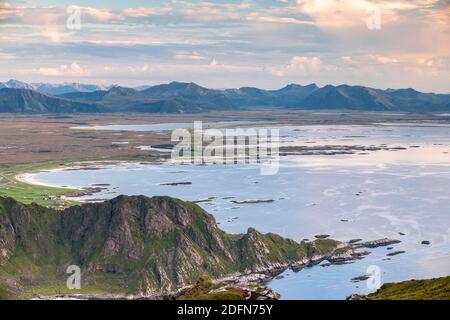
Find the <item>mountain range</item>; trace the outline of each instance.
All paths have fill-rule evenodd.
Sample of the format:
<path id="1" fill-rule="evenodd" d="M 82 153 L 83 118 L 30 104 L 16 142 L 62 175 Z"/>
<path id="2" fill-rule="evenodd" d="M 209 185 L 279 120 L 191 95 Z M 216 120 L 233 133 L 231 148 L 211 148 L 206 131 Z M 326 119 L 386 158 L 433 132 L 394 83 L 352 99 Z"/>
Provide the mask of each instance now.
<path id="1" fill-rule="evenodd" d="M 353 249 L 350 245 L 330 239 L 317 239 L 313 241 L 299 243 L 274 234 L 263 234 L 251 228 L 244 234 L 229 234 L 219 229 L 214 217 L 193 203 L 167 197 L 121 196 L 102 203 L 85 204 L 68 208 L 61 211 L 33 204 L 27 205 L 10 198 L 0 198 L 0 298 L 17 297 L 28 298 L 38 295 L 54 295 L 67 292 L 66 283 L 68 266 L 77 265 L 81 271 L 82 294 L 111 294 L 156 296 L 164 292 L 170 292 L 191 284 L 204 275 L 217 278 L 228 276 L 275 275 L 296 264 L 301 268 L 328 259 L 355 259 Z"/>
<path id="2" fill-rule="evenodd" d="M 344 109 L 366 111 L 441 112 L 450 112 L 450 94 L 422 93 L 410 88 L 406 89 L 391 89 L 383 90 L 360 86 L 341 85 L 337 86 L 329 85 L 320 88 L 315 84 L 304 85 L 292 84 L 277 90 L 266 90 L 250 87 L 220 90 L 205 88 L 194 83 L 172 82 L 168 84 L 130 88 L 118 86 L 100 87 L 95 85 L 71 84 L 54 85 L 44 84 L 28 84 L 15 80 L 11 80 L 5 83 L 0 83 L 0 112 L 55 113 L 100 112 L 149 112 L 186 113 L 205 112 L 217 110 L 236 110 L 252 108 L 330 109 Z"/>
<path id="3" fill-rule="evenodd" d="M 44 93 L 55 95 L 73 92 L 90 92 L 100 90 L 108 90 L 111 86 L 106 86 L 90 84 L 72 83 L 53 84 L 47 83 L 27 83 L 12 79 L 8 81 L 3 83 L 0 82 L 0 89 L 4 88 L 19 89 L 23 89 L 34 90 L 39 92 Z"/>

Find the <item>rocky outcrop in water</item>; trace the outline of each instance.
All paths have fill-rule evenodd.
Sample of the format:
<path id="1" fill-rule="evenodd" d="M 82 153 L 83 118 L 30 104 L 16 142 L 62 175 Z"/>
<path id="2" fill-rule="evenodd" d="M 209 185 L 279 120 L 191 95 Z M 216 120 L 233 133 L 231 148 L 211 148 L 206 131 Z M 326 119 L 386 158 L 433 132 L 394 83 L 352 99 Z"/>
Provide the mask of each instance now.
<path id="1" fill-rule="evenodd" d="M 392 245 L 393 244 L 397 244 L 401 242 L 400 240 L 384 238 L 384 239 L 375 240 L 373 241 L 369 241 L 361 243 L 358 243 L 358 247 L 359 246 L 367 248 L 374 248 Z"/>

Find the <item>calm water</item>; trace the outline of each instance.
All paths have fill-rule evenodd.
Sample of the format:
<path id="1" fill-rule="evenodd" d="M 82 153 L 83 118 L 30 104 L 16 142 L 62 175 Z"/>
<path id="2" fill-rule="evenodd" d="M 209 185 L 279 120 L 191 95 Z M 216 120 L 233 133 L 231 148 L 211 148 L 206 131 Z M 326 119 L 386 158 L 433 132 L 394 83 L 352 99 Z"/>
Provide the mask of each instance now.
<path id="1" fill-rule="evenodd" d="M 211 200 L 198 204 L 215 216 L 221 228 L 228 232 L 241 233 L 251 226 L 265 232 L 273 232 L 298 240 L 320 234 L 330 234 L 333 238 L 344 240 L 359 238 L 370 240 L 386 237 L 396 238 L 403 241 L 393 249 L 407 251 L 386 261 L 387 248 L 377 248 L 366 258 L 353 264 L 305 269 L 297 273 L 286 271 L 283 279 L 271 281 L 270 286 L 281 293 L 283 299 L 342 299 L 352 293 L 368 293 L 365 282 L 351 283 L 350 278 L 365 274 L 369 265 L 380 266 L 383 281 L 399 281 L 412 278 L 425 278 L 448 275 L 450 268 L 450 126 L 416 126 L 383 124 L 375 126 L 308 126 L 279 128 L 284 145 L 352 145 L 402 147 L 406 150 L 359 152 L 349 155 L 282 156 L 278 175 L 261 176 L 259 167 L 247 165 L 213 165 L 201 166 L 166 163 L 159 165 L 125 164 L 104 167 L 100 170 L 56 171 L 39 173 L 33 177 L 38 182 L 52 185 L 82 187 L 98 184 L 111 184 L 108 189 L 90 198 L 110 198 L 120 194 L 170 195 L 186 200 Z M 271 203 L 236 204 L 231 201 L 264 200 L 275 200 Z M 163 186 L 159 184 L 173 182 L 192 182 L 193 185 Z M 432 246 L 419 244 L 423 240 L 431 240 Z"/>

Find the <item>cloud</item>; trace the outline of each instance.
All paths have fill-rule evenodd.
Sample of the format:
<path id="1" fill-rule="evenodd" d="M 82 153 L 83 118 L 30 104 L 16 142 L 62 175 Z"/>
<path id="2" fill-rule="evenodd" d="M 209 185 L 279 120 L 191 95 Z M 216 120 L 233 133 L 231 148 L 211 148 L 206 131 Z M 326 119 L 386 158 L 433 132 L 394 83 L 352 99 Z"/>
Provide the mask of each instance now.
<path id="1" fill-rule="evenodd" d="M 209 65 L 213 67 L 219 66 L 223 65 L 221 63 L 214 58 L 210 63 Z"/>
<path id="2" fill-rule="evenodd" d="M 17 58 L 17 55 L 15 53 L 1 52 L 0 53 L 0 61 L 13 60 Z"/>
<path id="3" fill-rule="evenodd" d="M 291 76 L 297 74 L 309 74 L 314 73 L 320 70 L 322 66 L 322 62 L 320 58 L 315 56 L 294 56 L 290 61 L 288 65 L 280 67 L 276 67 L 272 69 L 272 73 L 279 77 L 287 76 Z"/>
<path id="4" fill-rule="evenodd" d="M 125 16 L 132 17 L 145 17 L 161 15 L 166 15 L 171 13 L 175 10 L 169 7 L 161 8 L 144 8 L 140 7 L 142 8 L 127 8 L 122 11 Z"/>
<path id="5" fill-rule="evenodd" d="M 121 14 L 113 11 L 114 10 L 108 9 L 101 9 L 89 7 L 82 7 L 81 10 L 81 14 L 83 15 L 87 15 L 92 18 L 96 20 L 96 21 L 103 22 L 114 20 L 122 20 L 123 18 Z"/>
<path id="6" fill-rule="evenodd" d="M 78 77 L 78 81 L 96 79 L 116 83 L 124 79 L 165 80 L 201 80 L 207 85 L 209 80 L 220 88 L 237 83 L 267 87 L 281 86 L 285 81 L 296 82 L 349 83 L 376 86 L 408 87 L 417 85 L 418 89 L 449 91 L 448 78 L 450 54 L 450 2 L 440 0 L 300 0 L 256 1 L 252 0 L 196 1 L 166 1 L 159 6 L 141 1 L 134 7 L 122 1 L 109 8 L 105 1 L 102 9 L 96 1 L 81 8 L 81 30 L 66 29 L 67 12 L 65 6 L 54 0 L 47 0 L 45 6 L 22 2 L 0 2 L 0 22 L 2 26 L 0 33 L 0 75 L 9 78 L 14 74 L 26 74 L 40 82 L 39 77 L 47 75 L 55 77 Z M 367 28 L 368 9 L 375 4 L 381 9 L 381 30 L 371 30 Z M 66 62 L 75 61 L 81 71 Z"/>
<path id="7" fill-rule="evenodd" d="M 206 57 L 200 54 L 194 53 L 177 53 L 175 56 L 176 59 L 181 60 L 203 60 L 207 59 Z"/>
<path id="8" fill-rule="evenodd" d="M 14 23 L 18 23 L 26 25 L 54 25 L 65 26 L 67 20 L 74 12 L 68 10 L 68 7 L 62 6 L 38 6 L 27 4 L 7 3 L 5 4 L 0 4 L 0 19 L 8 19 L 8 22 Z M 117 21 L 124 20 L 124 14 L 121 12 L 106 8 L 82 7 L 72 6 L 72 8 L 79 8 L 82 22 L 91 22 L 106 23 L 112 21 Z"/>
<path id="9" fill-rule="evenodd" d="M 139 66 L 128 66 L 127 69 L 130 72 L 134 74 L 144 74 L 150 72 L 151 69 L 149 64 L 146 63 L 146 64 Z M 114 69 L 117 70 L 117 68 Z"/>
<path id="10" fill-rule="evenodd" d="M 379 56 L 381 57 L 377 57 L 377 62 L 381 63 L 382 64 L 389 64 L 396 63 L 400 62 L 395 58 L 387 57 L 383 56 Z"/>
<path id="11" fill-rule="evenodd" d="M 442 10 L 433 7 L 439 0 L 396 0 L 392 1 L 382 0 L 377 1 L 361 0 L 344 1 L 338 0 L 297 0 L 298 8 L 299 11 L 312 17 L 319 27 L 327 29 L 344 29 L 358 27 L 364 28 L 372 15 L 379 13 L 382 25 L 408 21 L 410 12 L 426 16 L 432 16 L 440 12 L 439 16 L 443 19 Z"/>
<path id="12" fill-rule="evenodd" d="M 42 67 L 38 69 L 38 73 L 44 76 L 71 76 L 75 77 L 84 76 L 88 75 L 89 73 L 86 69 L 81 66 L 76 62 L 74 62 L 69 65 L 62 65 L 58 67 Z"/>
<path id="13" fill-rule="evenodd" d="M 446 56 L 444 57 L 440 56 L 437 56 L 433 57 L 421 57 L 416 59 L 416 64 L 421 67 L 432 68 L 434 68 L 445 72 L 445 71 L 450 69 L 450 56 Z"/>
<path id="14" fill-rule="evenodd" d="M 321 66 L 321 59 L 317 57 L 314 57 L 296 56 L 291 59 L 290 67 L 304 69 L 306 68 L 315 70 L 319 70 Z"/>
<path id="15" fill-rule="evenodd" d="M 306 20 L 302 20 L 292 17 L 269 16 L 264 16 L 257 13 L 251 13 L 251 14 L 247 16 L 247 20 L 252 21 L 263 23 L 272 23 L 287 24 L 308 25 L 313 25 L 316 24 L 312 21 Z"/>
<path id="16" fill-rule="evenodd" d="M 186 9 L 189 9 L 203 11 L 218 13 L 220 10 L 235 11 L 241 10 L 248 9 L 252 8 L 252 2 L 224 3 L 217 3 L 205 1 L 197 2 L 193 2 L 176 0 L 172 0 L 173 5 L 177 7 L 182 7 Z"/>
<path id="17" fill-rule="evenodd" d="M 0 20 L 3 20 L 17 13 L 17 10 L 13 7 L 11 3 L 5 2 L 0 2 Z"/>
<path id="18" fill-rule="evenodd" d="M 230 3 L 216 3 L 204 1 L 196 2 L 181 1 L 177 0 L 172 0 L 172 4 L 178 17 L 181 17 L 181 21 L 197 23 L 212 22 L 210 21 L 217 22 L 232 23 L 241 21 L 245 21 L 246 14 L 252 7 L 252 2 Z"/>
<path id="19" fill-rule="evenodd" d="M 47 26 L 49 27 L 43 27 L 41 30 L 41 35 L 51 40 L 51 41 L 56 43 L 61 42 L 62 38 L 61 32 L 56 27 L 52 26 Z"/>
<path id="20" fill-rule="evenodd" d="M 365 27 L 365 22 L 368 16 L 367 10 L 374 4 L 365 0 L 339 1 L 341 0 L 298 0 L 298 10 L 302 13 L 306 14 L 313 18 L 317 25 L 322 28 L 333 29 L 340 29 L 358 26 Z"/>

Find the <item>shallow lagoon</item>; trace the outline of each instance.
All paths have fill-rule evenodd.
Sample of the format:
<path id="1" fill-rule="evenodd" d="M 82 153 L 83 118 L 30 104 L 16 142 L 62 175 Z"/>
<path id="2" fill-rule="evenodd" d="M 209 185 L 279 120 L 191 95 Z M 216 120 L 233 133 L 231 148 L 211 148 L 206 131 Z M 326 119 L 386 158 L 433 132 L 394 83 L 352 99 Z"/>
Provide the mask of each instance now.
<path id="1" fill-rule="evenodd" d="M 386 248 L 375 249 L 367 258 L 352 264 L 305 269 L 297 273 L 286 271 L 283 279 L 274 280 L 269 284 L 286 299 L 342 299 L 351 293 L 368 292 L 365 282 L 351 283 L 351 278 L 365 274 L 368 265 L 377 265 L 381 268 L 383 281 L 398 281 L 413 278 L 425 278 L 447 275 L 450 268 L 450 127 L 429 125 L 401 125 L 382 124 L 373 126 L 308 126 L 279 128 L 283 145 L 385 145 L 402 148 L 406 150 L 358 152 L 348 155 L 281 156 L 279 173 L 271 176 L 260 175 L 259 167 L 254 165 L 211 165 L 201 166 L 166 163 L 159 165 L 127 164 L 107 166 L 99 170 L 55 171 L 39 173 L 33 177 L 37 182 L 60 186 L 83 187 L 98 184 L 111 184 L 108 189 L 89 198 L 110 198 L 120 194 L 170 195 L 186 200 L 208 200 L 198 204 L 215 216 L 224 231 L 239 233 L 251 226 L 265 232 L 274 232 L 299 241 L 304 238 L 312 238 L 318 234 L 329 234 L 334 238 L 344 240 L 359 238 L 366 240 L 389 237 L 403 241 L 393 249 L 407 251 L 386 261 Z M 237 204 L 231 201 L 275 200 L 271 203 Z M 174 182 L 192 182 L 192 185 L 160 185 Z M 419 244 L 423 240 L 431 240 L 431 246 Z"/>

